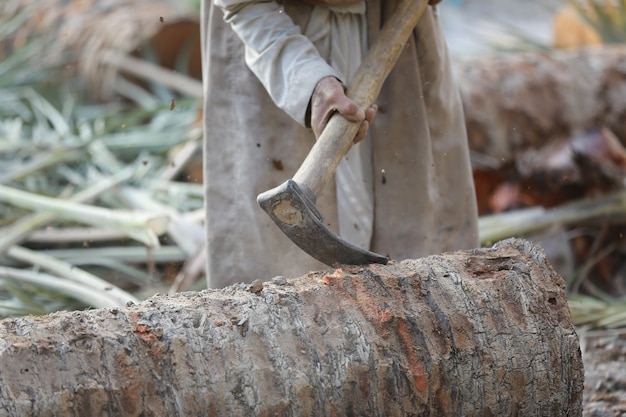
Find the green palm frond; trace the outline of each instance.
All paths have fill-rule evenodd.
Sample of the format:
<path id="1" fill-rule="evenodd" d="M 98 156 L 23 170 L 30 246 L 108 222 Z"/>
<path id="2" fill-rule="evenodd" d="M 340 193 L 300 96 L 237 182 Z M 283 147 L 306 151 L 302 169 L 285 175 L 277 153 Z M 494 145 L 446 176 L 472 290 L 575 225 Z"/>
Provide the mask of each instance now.
<path id="1" fill-rule="evenodd" d="M 621 328 L 626 327 L 626 299 L 610 299 L 600 300 L 593 297 L 578 295 L 569 295 L 569 305 L 574 323 L 580 326 L 586 326 L 594 328 Z"/>
<path id="2" fill-rule="evenodd" d="M 570 0 L 570 4 L 574 7 L 585 22 L 595 30 L 605 43 L 622 43 L 626 42 L 626 0 Z"/>
<path id="3" fill-rule="evenodd" d="M 9 2 L 0 4 L 0 188 L 4 197 L 0 203 L 0 317 L 28 314 L 44 314 L 55 310 L 121 305 L 128 301 L 136 301 L 135 294 L 150 295 L 153 287 L 162 289 L 165 283 L 155 282 L 154 267 L 149 263 L 170 262 L 182 263 L 188 254 L 158 235 L 168 231 L 164 222 L 152 233 L 148 224 L 135 223 L 139 209 L 150 218 L 165 219 L 199 207 L 197 191 L 188 199 L 189 192 L 171 191 L 182 188 L 163 173 L 171 171 L 170 152 L 178 145 L 198 142 L 200 132 L 191 128 L 197 118 L 200 104 L 198 98 L 184 98 L 152 82 L 142 89 L 143 99 L 96 101 L 79 88 L 75 73 L 68 73 L 65 65 L 68 61 L 62 52 L 47 60 L 54 36 L 25 31 L 42 5 L 37 1 Z M 33 231 L 52 234 L 70 228 L 76 230 L 78 235 L 59 246 L 72 254 L 64 260 L 45 243 L 26 240 Z M 125 196 L 137 190 L 147 193 L 148 197 L 168 206 L 166 211 L 157 205 L 142 207 L 130 204 Z M 92 233 L 100 234 L 122 237 L 92 241 Z M 134 229 L 130 235 L 144 243 L 123 238 Z M 170 108 L 170 101 L 176 97 L 176 108 Z M 91 250 L 104 249 L 93 256 Z"/>

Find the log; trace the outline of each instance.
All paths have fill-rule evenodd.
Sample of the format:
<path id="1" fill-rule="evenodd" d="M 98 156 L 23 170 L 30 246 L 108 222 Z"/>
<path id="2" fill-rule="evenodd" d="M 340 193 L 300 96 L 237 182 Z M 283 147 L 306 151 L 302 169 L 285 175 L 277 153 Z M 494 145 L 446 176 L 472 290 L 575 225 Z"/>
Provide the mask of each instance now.
<path id="1" fill-rule="evenodd" d="M 553 51 L 546 53 L 529 53 L 499 56 L 495 58 L 458 62 L 455 66 L 466 117 L 466 122 L 471 150 L 479 154 L 486 155 L 499 162 L 511 161 L 519 151 L 543 146 L 549 142 L 564 139 L 592 128 L 608 127 L 624 143 L 626 143 L 626 76 L 626 48 L 622 46 L 603 46 L 564 51 Z"/>
<path id="2" fill-rule="evenodd" d="M 480 249 L 367 267 L 345 267 L 287 280 L 280 276 L 267 283 L 240 284 L 220 290 L 157 296 L 125 308 L 56 313 L 47 316 L 6 319 L 0 322 L 0 414 L 15 416 L 166 416 L 422 416 L 580 416 L 584 375 L 579 343 L 568 308 L 563 281 L 549 265 L 539 247 L 523 240 L 508 240 L 488 249 Z"/>

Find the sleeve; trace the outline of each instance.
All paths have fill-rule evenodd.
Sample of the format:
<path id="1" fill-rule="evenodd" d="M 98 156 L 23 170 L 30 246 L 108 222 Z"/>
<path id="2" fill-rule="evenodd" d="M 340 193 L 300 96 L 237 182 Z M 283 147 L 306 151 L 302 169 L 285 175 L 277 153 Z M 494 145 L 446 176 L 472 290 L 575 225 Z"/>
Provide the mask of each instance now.
<path id="1" fill-rule="evenodd" d="M 312 42 L 302 34 L 301 30 L 274 0 L 212 0 L 224 13 L 224 19 L 245 44 L 245 60 L 247 65 L 263 85 L 276 105 L 284 111 L 301 125 L 306 125 L 306 114 L 312 92 L 320 79 L 329 76 L 333 76 L 341 80 L 341 76 L 321 57 Z"/>

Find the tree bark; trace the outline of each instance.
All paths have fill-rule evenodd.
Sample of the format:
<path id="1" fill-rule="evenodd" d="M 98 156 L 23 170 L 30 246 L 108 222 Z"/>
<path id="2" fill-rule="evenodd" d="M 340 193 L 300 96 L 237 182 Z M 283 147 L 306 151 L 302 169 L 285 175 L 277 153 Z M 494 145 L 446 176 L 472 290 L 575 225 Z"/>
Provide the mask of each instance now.
<path id="1" fill-rule="evenodd" d="M 509 161 L 514 158 L 517 151 L 543 146 L 550 141 L 566 138 L 591 128 L 608 127 L 622 142 L 626 142 L 626 48 L 605 46 L 566 51 L 552 51 L 548 53 L 532 53 L 500 56 L 496 58 L 467 61 L 456 64 L 457 75 L 466 114 L 466 121 L 471 149 L 475 152 L 493 157 L 498 161 Z"/>
<path id="2" fill-rule="evenodd" d="M 23 416 L 252 416 L 422 416 L 580 416 L 584 375 L 578 340 L 570 316 L 562 279 L 555 273 L 538 247 L 523 240 L 508 240 L 492 248 L 446 254 L 380 266 L 340 268 L 330 272 L 316 272 L 294 280 L 278 277 L 263 286 L 239 284 L 225 289 L 155 297 L 127 308 L 55 313 L 49 316 L 8 319 L 0 322 L 0 415 Z"/>

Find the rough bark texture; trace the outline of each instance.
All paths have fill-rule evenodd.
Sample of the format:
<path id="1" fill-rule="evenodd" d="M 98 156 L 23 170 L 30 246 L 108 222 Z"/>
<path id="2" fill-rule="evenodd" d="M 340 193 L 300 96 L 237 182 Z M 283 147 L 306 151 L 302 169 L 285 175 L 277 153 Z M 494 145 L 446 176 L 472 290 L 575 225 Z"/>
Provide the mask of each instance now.
<path id="1" fill-rule="evenodd" d="M 340 268 L 330 273 L 315 273 L 289 281 L 278 277 L 263 287 L 238 285 L 223 290 L 154 297 L 148 301 L 122 309 L 73 312 L 0 321 L 0 415 L 25 416 L 219 416 L 434 416 L 579 416 L 582 412 L 583 368 L 578 341 L 567 305 L 563 281 L 553 270 L 538 247 L 521 240 L 509 240 L 489 249 L 453 253 L 381 266 Z"/>
<path id="2" fill-rule="evenodd" d="M 512 160 L 516 151 L 545 145 L 549 141 L 567 137 L 593 127 L 607 126 L 621 139 L 622 143 L 626 142 L 626 48 L 604 46 L 571 51 L 555 51 L 543 54 L 534 53 L 514 55 L 507 55 L 492 59 L 459 63 L 456 68 L 466 115 L 471 150 L 503 160 Z"/>

